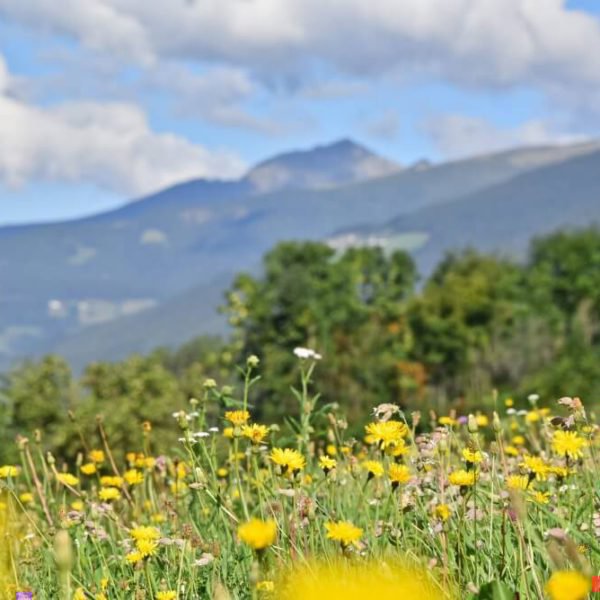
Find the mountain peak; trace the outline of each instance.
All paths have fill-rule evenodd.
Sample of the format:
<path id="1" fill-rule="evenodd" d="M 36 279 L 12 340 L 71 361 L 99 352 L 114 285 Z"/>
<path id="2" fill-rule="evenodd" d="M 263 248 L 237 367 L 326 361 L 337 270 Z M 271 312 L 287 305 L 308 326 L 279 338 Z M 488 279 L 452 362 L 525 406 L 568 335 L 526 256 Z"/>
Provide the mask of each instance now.
<path id="1" fill-rule="evenodd" d="M 355 182 L 361 180 L 387 175 L 401 169 L 399 165 L 377 155 L 361 145 L 348 138 L 344 138 L 325 145 L 319 145 L 306 150 L 299 150 L 281 154 L 260 163 L 249 172 L 245 178 L 252 186 L 257 193 L 271 192 L 287 188 L 322 189 Z"/>

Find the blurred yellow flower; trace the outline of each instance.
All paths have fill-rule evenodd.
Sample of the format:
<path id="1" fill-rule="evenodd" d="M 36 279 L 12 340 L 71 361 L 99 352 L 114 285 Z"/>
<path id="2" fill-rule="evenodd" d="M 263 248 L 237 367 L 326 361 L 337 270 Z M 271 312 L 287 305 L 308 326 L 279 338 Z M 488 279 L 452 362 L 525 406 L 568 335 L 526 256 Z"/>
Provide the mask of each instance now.
<path id="1" fill-rule="evenodd" d="M 135 469 L 129 469 L 124 474 L 124 478 L 126 482 L 130 485 L 137 485 L 143 483 L 144 479 L 143 474 L 139 471 Z"/>
<path id="2" fill-rule="evenodd" d="M 475 484 L 477 477 L 475 471 L 458 470 L 453 472 L 449 474 L 449 480 L 450 484 L 462 487 L 467 487 L 472 486 Z"/>
<path id="3" fill-rule="evenodd" d="M 529 496 L 528 500 L 535 503 L 544 505 L 549 504 L 550 500 L 550 494 L 547 492 L 536 491 L 532 491 Z"/>
<path id="4" fill-rule="evenodd" d="M 469 448 L 462 449 L 462 455 L 465 460 L 470 463 L 475 464 L 482 462 L 483 456 L 481 452 L 477 450 L 473 450 Z"/>
<path id="5" fill-rule="evenodd" d="M 371 460 L 367 460 L 362 463 L 362 468 L 367 471 L 370 478 L 375 477 L 380 478 L 384 473 L 384 467 L 380 462 Z"/>
<path id="6" fill-rule="evenodd" d="M 576 432 L 564 431 L 557 431 L 553 434 L 552 441 L 552 448 L 555 453 L 561 456 L 566 456 L 572 459 L 582 458 L 583 454 L 583 449 L 588 445 L 587 440 L 579 436 Z"/>
<path id="7" fill-rule="evenodd" d="M 174 591 L 159 591 L 156 596 L 156 600 L 176 600 L 177 598 L 177 593 Z"/>
<path id="8" fill-rule="evenodd" d="M 405 465 L 400 465 L 394 463 L 389 466 L 388 474 L 391 482 L 396 485 L 401 484 L 407 483 L 411 478 L 411 473 L 409 468 Z"/>
<path id="9" fill-rule="evenodd" d="M 250 413 L 245 410 L 237 410 L 235 411 L 229 411 L 225 412 L 225 419 L 231 423 L 235 426 L 241 426 L 247 423 L 250 418 Z"/>
<path id="10" fill-rule="evenodd" d="M 101 476 L 100 481 L 101 485 L 105 487 L 116 487 L 118 488 L 122 486 L 124 481 L 122 477 L 118 476 Z"/>
<path id="11" fill-rule="evenodd" d="M 326 538 L 340 542 L 343 546 L 356 545 L 362 536 L 364 531 L 350 522 L 346 521 L 340 521 L 336 522 L 329 522 L 324 525 L 327 531 Z"/>
<path id="12" fill-rule="evenodd" d="M 242 435 L 250 440 L 254 444 L 260 444 L 265 438 L 269 432 L 269 427 L 259 424 L 253 424 L 251 425 L 246 425 L 242 427 Z"/>
<path id="13" fill-rule="evenodd" d="M 453 426 L 457 424 L 457 420 L 453 418 L 448 416 L 443 416 L 438 419 L 438 423 L 441 425 L 449 426 Z"/>
<path id="14" fill-rule="evenodd" d="M 368 444 L 376 444 L 380 449 L 385 450 L 388 446 L 397 444 L 403 442 L 403 438 L 408 434 L 408 428 L 405 423 L 393 420 L 377 422 L 368 424 L 365 428 L 367 434 L 365 440 Z"/>
<path id="15" fill-rule="evenodd" d="M 546 479 L 549 468 L 547 464 L 541 457 L 535 456 L 525 456 L 520 464 L 521 468 L 526 469 L 530 474 L 535 475 L 538 480 L 543 481 Z"/>
<path id="16" fill-rule="evenodd" d="M 0 478 L 13 478 L 19 475 L 20 471 L 19 467 L 10 465 L 5 465 L 0 468 Z"/>
<path id="17" fill-rule="evenodd" d="M 335 468 L 337 464 L 336 460 L 327 456 L 321 456 L 319 459 L 319 467 L 325 471 L 327 473 L 331 470 Z"/>
<path id="18" fill-rule="evenodd" d="M 268 592 L 273 592 L 275 588 L 275 585 L 273 581 L 267 580 L 261 580 L 263 581 L 258 581 L 256 584 L 256 589 L 257 591 Z"/>
<path id="19" fill-rule="evenodd" d="M 86 463 L 81 466 L 80 469 L 81 473 L 85 475 L 92 475 L 96 473 L 97 472 L 97 468 L 95 463 L 91 462 L 90 463 Z"/>
<path id="20" fill-rule="evenodd" d="M 434 516 L 443 521 L 447 521 L 451 515 L 451 511 L 450 507 L 446 504 L 440 504 L 434 507 Z"/>
<path id="21" fill-rule="evenodd" d="M 105 488 L 101 488 L 98 494 L 100 499 L 103 501 L 110 501 L 119 499 L 121 497 L 121 493 L 119 489 L 114 487 L 107 487 Z"/>
<path id="22" fill-rule="evenodd" d="M 161 537 L 161 533 L 159 529 L 155 527 L 147 526 L 140 526 L 130 530 L 130 537 L 137 541 L 140 540 L 156 540 Z"/>
<path id="23" fill-rule="evenodd" d="M 28 492 L 24 492 L 19 495 L 19 500 L 24 504 L 30 504 L 34 502 L 34 497 L 32 493 Z"/>
<path id="24" fill-rule="evenodd" d="M 275 542 L 277 534 L 277 526 L 274 520 L 263 521 L 259 519 L 254 518 L 249 521 L 239 526 L 237 533 L 240 540 L 255 550 L 263 550 L 271 545 Z"/>
<path id="25" fill-rule="evenodd" d="M 545 590 L 551 600 L 584 600 L 590 591 L 591 585 L 590 578 L 576 571 L 557 571 L 551 576 L 546 585 Z"/>
<path id="26" fill-rule="evenodd" d="M 89 459 L 94 463 L 100 463 L 104 462 L 105 459 L 105 455 L 103 450 L 91 450 L 89 454 Z"/>
<path id="27" fill-rule="evenodd" d="M 509 489 L 521 490 L 525 490 L 528 488 L 530 481 L 528 477 L 524 475 L 509 475 L 506 481 L 507 487 Z"/>
<path id="28" fill-rule="evenodd" d="M 297 451 L 293 449 L 288 449 L 274 448 L 270 454 L 270 458 L 273 463 L 281 467 L 284 473 L 294 473 L 304 468 L 306 463 L 305 458 Z"/>
<path id="29" fill-rule="evenodd" d="M 55 478 L 61 483 L 65 485 L 74 486 L 78 485 L 79 479 L 73 475 L 69 473 L 58 473 Z"/>
<path id="30" fill-rule="evenodd" d="M 153 556 L 156 552 L 158 548 L 158 543 L 156 540 L 148 539 L 140 539 L 136 541 L 136 547 L 138 552 L 144 557 Z"/>

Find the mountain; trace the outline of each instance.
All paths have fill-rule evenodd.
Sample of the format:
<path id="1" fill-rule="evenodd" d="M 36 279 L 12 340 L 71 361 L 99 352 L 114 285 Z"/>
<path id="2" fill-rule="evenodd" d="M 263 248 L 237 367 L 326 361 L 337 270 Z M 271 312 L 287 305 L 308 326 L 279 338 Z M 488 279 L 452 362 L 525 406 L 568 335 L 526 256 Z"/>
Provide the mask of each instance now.
<path id="1" fill-rule="evenodd" d="M 579 160 L 590 160 L 588 168 L 598 171 L 596 144 L 519 149 L 435 166 L 423 161 L 403 169 L 347 140 L 305 151 L 287 153 L 261 163 L 238 181 L 189 181 L 103 214 L 70 222 L 0 228 L 0 362 L 5 365 L 15 358 L 55 350 L 63 352 L 76 363 L 93 358 L 118 358 L 130 352 L 163 344 L 175 344 L 201 332 L 224 329 L 214 310 L 235 272 L 256 268 L 264 252 L 283 239 L 327 239 L 337 246 L 377 241 L 414 251 L 421 265 L 427 268 L 442 249 L 459 238 L 445 231 L 446 220 L 458 231 L 453 207 L 465 202 L 474 210 L 490 196 L 514 210 L 514 201 L 503 194 L 529 201 L 520 188 L 520 178 L 529 176 L 540 182 L 535 194 L 544 197 L 544 182 L 557 188 L 546 193 L 557 193 L 561 188 L 549 174 Z M 538 223 L 528 220 L 524 237 L 541 231 L 545 218 L 543 206 L 536 205 Z M 485 246 L 485 223 L 478 223 L 480 242 Z M 569 224 L 570 209 L 563 208 L 562 224 Z M 569 203 L 580 201 L 569 189 Z"/>

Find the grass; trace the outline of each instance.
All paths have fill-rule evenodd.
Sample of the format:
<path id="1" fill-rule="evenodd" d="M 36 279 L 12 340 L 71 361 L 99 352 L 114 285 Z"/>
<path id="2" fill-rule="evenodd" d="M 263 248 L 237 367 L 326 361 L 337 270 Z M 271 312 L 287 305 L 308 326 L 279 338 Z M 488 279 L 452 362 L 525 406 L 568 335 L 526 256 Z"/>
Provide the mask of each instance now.
<path id="1" fill-rule="evenodd" d="M 191 399 L 189 412 L 174 413 L 173 426 L 180 429 L 180 444 L 169 457 L 153 455 L 152 423 L 141 423 L 143 444 L 138 448 L 114 450 L 99 418 L 97 441 L 81 438 L 81 453 L 67 464 L 44 451 L 43 432 L 31 440 L 18 440 L 22 464 L 1 466 L 0 545 L 0 597 L 13 598 L 16 590 L 33 590 L 37 598 L 81 599 L 304 598 L 447 598 L 579 600 L 587 597 L 592 574 L 598 573 L 600 524 L 597 450 L 599 428 L 578 399 L 564 399 L 552 409 L 539 407 L 535 396 L 515 407 L 512 399 L 496 400 L 496 411 L 466 416 L 404 413 L 392 404 L 378 406 L 361 439 L 352 438 L 343 415 L 336 406 L 324 406 L 311 389 L 311 376 L 319 357 L 309 353 L 300 359 L 301 381 L 295 393 L 301 418 L 289 421 L 291 434 L 277 427 L 254 423 L 248 408 L 253 386 L 259 385 L 257 358 L 250 357 L 244 371 L 245 383 L 239 403 L 212 422 L 206 417 L 217 383 L 207 380 L 201 399 Z"/>

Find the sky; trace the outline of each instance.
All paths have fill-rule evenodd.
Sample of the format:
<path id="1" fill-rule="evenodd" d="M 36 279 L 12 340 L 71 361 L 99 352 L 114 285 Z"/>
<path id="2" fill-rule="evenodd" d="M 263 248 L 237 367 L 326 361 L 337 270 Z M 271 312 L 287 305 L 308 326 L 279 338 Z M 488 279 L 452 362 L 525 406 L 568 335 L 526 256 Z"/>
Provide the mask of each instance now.
<path id="1" fill-rule="evenodd" d="M 600 2 L 593 0 L 164 0 L 0 0 L 0 225 L 69 219 L 104 211 L 173 184 L 198 177 L 237 178 L 258 161 L 284 151 L 350 138 L 399 163 L 408 164 L 424 158 L 439 162 L 515 146 L 573 142 L 600 136 Z"/>

